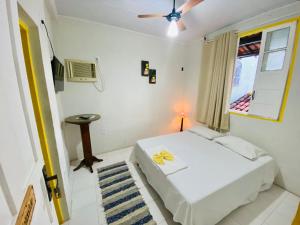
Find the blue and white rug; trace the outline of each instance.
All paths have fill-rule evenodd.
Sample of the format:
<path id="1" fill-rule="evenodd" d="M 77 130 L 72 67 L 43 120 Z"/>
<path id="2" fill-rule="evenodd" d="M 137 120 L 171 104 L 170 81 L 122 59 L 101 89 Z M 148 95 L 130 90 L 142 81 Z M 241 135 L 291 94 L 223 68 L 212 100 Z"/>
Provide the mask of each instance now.
<path id="1" fill-rule="evenodd" d="M 156 225 L 156 223 L 153 219 L 146 204 L 143 199 L 141 194 L 132 177 L 126 162 L 123 161 L 109 166 L 100 168 L 97 170 L 98 174 L 98 178 L 99 184 L 101 190 L 102 198 L 102 202 L 107 222 L 108 225 Z"/>

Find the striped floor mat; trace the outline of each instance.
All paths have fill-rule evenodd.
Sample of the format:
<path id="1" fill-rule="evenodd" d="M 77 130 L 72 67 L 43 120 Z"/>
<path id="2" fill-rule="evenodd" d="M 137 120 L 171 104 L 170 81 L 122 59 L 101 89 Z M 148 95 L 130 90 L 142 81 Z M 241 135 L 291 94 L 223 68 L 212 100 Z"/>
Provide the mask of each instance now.
<path id="1" fill-rule="evenodd" d="M 150 213 L 148 208 L 141 195 L 138 188 L 135 183 L 131 175 L 128 167 L 126 162 L 121 162 L 105 167 L 97 169 L 98 174 L 98 178 L 99 184 L 101 190 L 102 198 L 102 202 L 108 225 L 157 225 Z"/>

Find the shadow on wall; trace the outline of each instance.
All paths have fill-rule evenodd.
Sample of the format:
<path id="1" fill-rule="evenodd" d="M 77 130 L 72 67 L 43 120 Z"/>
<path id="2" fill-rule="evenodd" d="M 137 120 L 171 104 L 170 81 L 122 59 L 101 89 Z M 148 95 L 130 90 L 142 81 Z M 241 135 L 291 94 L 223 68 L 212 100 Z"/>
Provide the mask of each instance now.
<path id="1" fill-rule="evenodd" d="M 64 122 L 62 122 L 62 128 L 64 135 L 64 137 L 68 151 L 69 155 L 70 161 L 75 160 L 82 158 L 83 158 L 82 151 L 82 143 L 81 138 L 80 129 L 78 125 L 68 124 Z"/>
<path id="2" fill-rule="evenodd" d="M 279 170 L 275 179 L 275 184 L 276 184 L 281 187 L 284 188 L 285 188 L 286 185 L 284 177 L 280 169 L 277 170 Z M 272 157 L 276 158 L 273 156 L 272 156 Z M 294 194 L 298 195 L 295 193 L 294 193 Z"/>

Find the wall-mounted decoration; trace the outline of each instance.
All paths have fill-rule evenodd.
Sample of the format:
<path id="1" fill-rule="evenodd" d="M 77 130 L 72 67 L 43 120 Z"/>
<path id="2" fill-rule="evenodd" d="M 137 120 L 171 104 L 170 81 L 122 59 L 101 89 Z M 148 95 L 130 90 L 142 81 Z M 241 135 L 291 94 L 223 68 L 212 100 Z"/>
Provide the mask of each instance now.
<path id="1" fill-rule="evenodd" d="M 156 84 L 156 70 L 154 69 L 150 69 L 149 72 L 149 83 L 152 84 Z"/>
<path id="2" fill-rule="evenodd" d="M 31 223 L 32 218 L 34 209 L 35 208 L 36 200 L 35 193 L 32 185 L 28 186 L 28 187 L 25 195 L 20 209 L 19 212 L 16 223 L 14 224 L 19 225 L 30 225 Z"/>
<path id="3" fill-rule="evenodd" d="M 142 61 L 141 64 L 141 75 L 144 76 L 149 76 L 149 61 Z"/>

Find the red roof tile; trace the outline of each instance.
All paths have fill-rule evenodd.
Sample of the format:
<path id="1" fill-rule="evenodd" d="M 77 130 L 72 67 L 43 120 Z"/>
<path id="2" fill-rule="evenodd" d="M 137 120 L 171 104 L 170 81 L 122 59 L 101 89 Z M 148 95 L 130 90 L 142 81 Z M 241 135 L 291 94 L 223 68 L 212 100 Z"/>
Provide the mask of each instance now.
<path id="1" fill-rule="evenodd" d="M 244 112 L 248 112 L 249 110 L 250 103 L 251 97 L 251 93 L 250 95 L 249 93 L 245 95 L 240 98 L 234 102 L 230 104 L 230 109 L 232 110 Z"/>

